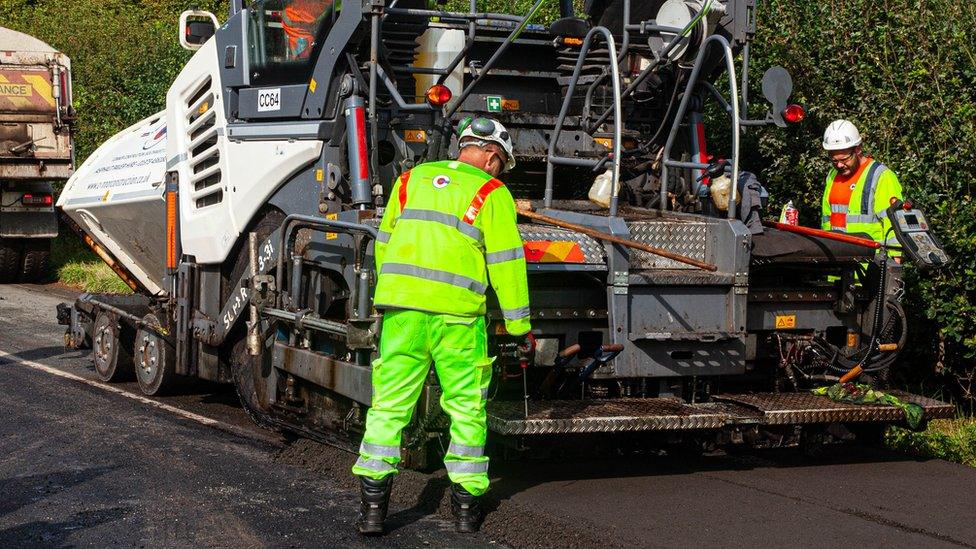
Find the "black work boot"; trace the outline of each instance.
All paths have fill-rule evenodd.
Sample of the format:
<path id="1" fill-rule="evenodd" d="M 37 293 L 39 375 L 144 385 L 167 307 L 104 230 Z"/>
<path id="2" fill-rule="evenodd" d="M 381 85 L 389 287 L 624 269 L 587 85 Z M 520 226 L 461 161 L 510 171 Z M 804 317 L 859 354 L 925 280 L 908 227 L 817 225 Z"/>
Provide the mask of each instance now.
<path id="1" fill-rule="evenodd" d="M 478 497 L 471 494 L 459 484 L 452 484 L 451 499 L 452 512 L 455 520 L 455 528 L 458 533 L 474 533 L 479 530 L 482 518 L 482 512 Z"/>
<path id="2" fill-rule="evenodd" d="M 364 535 L 382 535 L 384 531 L 384 524 L 387 514 L 393 479 L 393 475 L 389 475 L 378 481 L 367 477 L 360 477 L 361 485 L 361 501 L 360 516 L 356 525 L 359 532 Z"/>

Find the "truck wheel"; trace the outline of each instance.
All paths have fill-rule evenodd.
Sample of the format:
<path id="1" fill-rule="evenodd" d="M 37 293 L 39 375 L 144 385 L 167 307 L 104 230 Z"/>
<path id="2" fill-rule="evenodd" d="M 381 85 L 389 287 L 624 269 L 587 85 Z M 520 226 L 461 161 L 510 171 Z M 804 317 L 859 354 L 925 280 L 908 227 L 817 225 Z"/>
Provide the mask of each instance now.
<path id="1" fill-rule="evenodd" d="M 131 379 L 134 372 L 132 359 L 132 344 L 134 339 L 130 329 L 120 324 L 115 314 L 104 311 L 100 311 L 97 316 L 93 327 L 92 354 L 96 373 L 101 380 L 107 382 L 114 382 Z"/>
<path id="2" fill-rule="evenodd" d="M 149 396 L 157 396 L 165 394 L 173 388 L 178 380 L 175 371 L 175 349 L 167 340 L 148 328 L 140 328 L 136 333 L 134 348 L 136 352 L 134 363 L 137 381 L 142 392 Z M 159 325 L 158 320 L 153 314 L 147 314 L 143 319 L 148 323 Z"/>
<path id="3" fill-rule="evenodd" d="M 0 283 L 8 283 L 16 281 L 21 265 L 21 246 L 17 241 L 8 239 L 0 239 Z"/>
<path id="4" fill-rule="evenodd" d="M 246 339 L 237 340 L 232 350 L 232 373 L 235 388 L 242 406 L 247 414 L 255 424 L 270 430 L 278 430 L 270 414 L 268 379 L 271 373 L 271 349 L 267 349 L 259 356 L 252 356 L 247 352 Z"/>
<path id="5" fill-rule="evenodd" d="M 19 270 L 19 280 L 23 282 L 39 282 L 44 280 L 47 275 L 48 265 L 51 248 L 51 241 L 47 239 L 28 239 L 24 241 L 23 250 L 23 258 Z"/>

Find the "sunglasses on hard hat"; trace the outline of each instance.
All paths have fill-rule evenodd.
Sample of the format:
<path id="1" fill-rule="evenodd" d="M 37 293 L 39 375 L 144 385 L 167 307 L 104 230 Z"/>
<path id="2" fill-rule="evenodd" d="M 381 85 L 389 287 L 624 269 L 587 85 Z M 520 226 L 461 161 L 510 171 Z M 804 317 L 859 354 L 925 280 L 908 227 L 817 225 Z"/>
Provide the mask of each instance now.
<path id="1" fill-rule="evenodd" d="M 477 118 L 466 117 L 459 123 L 457 131 L 460 136 L 469 126 L 473 134 L 480 136 L 485 137 L 492 136 L 496 129 L 496 125 L 494 121 L 490 119 L 481 117 Z M 509 138 L 507 131 L 502 131 L 498 137 L 506 140 Z"/>

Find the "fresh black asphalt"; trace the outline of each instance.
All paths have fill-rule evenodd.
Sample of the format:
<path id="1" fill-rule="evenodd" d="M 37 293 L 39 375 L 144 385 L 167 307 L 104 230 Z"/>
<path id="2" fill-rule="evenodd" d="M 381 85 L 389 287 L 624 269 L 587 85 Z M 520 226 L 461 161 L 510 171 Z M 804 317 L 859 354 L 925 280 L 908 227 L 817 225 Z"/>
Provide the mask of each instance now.
<path id="1" fill-rule="evenodd" d="M 709 456 L 690 461 L 669 457 L 594 458 L 492 462 L 491 514 L 481 535 L 454 535 L 446 512 L 444 471 L 426 475 L 410 472 L 397 481 L 391 534 L 379 540 L 363 540 L 353 530 L 358 493 L 347 473 L 352 455 L 307 441 L 288 441 L 251 425 L 227 387 L 203 386 L 180 396 L 158 399 L 167 405 L 215 419 L 233 429 L 220 429 L 30 366 L 38 363 L 88 379 L 95 379 L 87 352 L 65 351 L 54 315 L 54 304 L 72 297 L 71 291 L 51 286 L 0 286 L 0 383 L 0 547 L 190 547 L 386 547 L 550 546 L 667 547 L 789 546 L 794 547 L 976 547 L 976 470 L 938 460 L 920 460 L 882 450 L 853 446 L 830 447 L 819 458 L 805 458 L 791 451 Z"/>

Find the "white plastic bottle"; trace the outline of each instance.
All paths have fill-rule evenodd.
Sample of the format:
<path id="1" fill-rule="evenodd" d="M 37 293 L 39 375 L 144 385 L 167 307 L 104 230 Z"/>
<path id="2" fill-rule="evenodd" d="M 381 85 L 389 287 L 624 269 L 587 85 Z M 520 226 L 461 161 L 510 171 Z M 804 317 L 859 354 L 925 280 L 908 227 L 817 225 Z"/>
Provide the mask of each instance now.
<path id="1" fill-rule="evenodd" d="M 596 177 L 588 193 L 588 199 L 596 204 L 606 208 L 609 207 L 612 194 L 611 190 L 613 177 L 613 169 L 608 169 Z M 619 181 L 617 185 L 617 190 L 619 190 Z"/>

